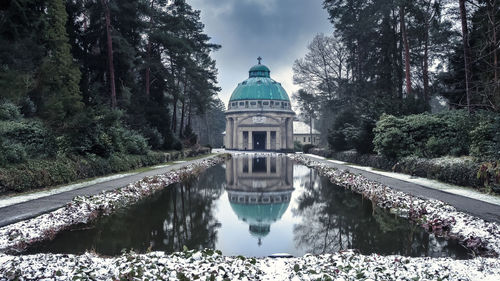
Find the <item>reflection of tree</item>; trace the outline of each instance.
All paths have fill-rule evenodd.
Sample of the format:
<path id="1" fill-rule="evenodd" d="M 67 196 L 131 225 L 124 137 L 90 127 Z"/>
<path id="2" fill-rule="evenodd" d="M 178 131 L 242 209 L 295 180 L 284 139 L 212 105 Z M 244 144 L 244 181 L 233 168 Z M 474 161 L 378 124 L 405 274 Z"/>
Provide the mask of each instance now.
<path id="1" fill-rule="evenodd" d="M 202 174 L 197 178 L 190 178 L 172 188 L 171 201 L 167 208 L 162 227 L 163 233 L 157 238 L 162 240 L 160 248 L 169 251 L 181 251 L 184 245 L 191 249 L 214 248 L 217 238 L 217 230 L 220 226 L 220 224 L 213 215 L 212 208 L 213 201 L 220 197 L 222 190 L 221 184 L 225 181 L 225 172 L 222 167 L 217 166 Z"/>
<path id="2" fill-rule="evenodd" d="M 225 170 L 220 166 L 215 166 L 188 182 L 175 184 L 135 205 L 118 213 L 100 220 L 91 228 L 84 230 L 63 232 L 54 240 L 34 248 L 33 251 L 45 251 L 69 253 L 80 253 L 92 249 L 99 253 L 107 255 L 118 255 L 122 249 L 133 249 L 140 252 L 144 252 L 148 250 L 181 251 L 184 245 L 191 249 L 214 248 L 217 240 L 217 230 L 220 225 L 213 213 L 213 202 L 221 196 L 223 184 L 225 183 Z"/>
<path id="3" fill-rule="evenodd" d="M 364 253 L 399 254 L 413 256 L 438 256 L 440 251 L 452 256 L 456 250 L 460 251 L 456 244 L 443 241 L 430 241 L 430 236 L 420 228 L 381 209 L 359 195 L 340 187 L 335 186 L 325 178 L 316 178 L 312 175 L 306 175 L 301 182 L 305 190 L 298 199 L 297 208 L 293 210 L 294 214 L 302 217 L 302 222 L 294 226 L 294 238 L 296 246 L 314 254 L 329 253 L 351 248 L 357 249 Z M 450 252 L 449 246 L 453 244 L 454 249 Z"/>

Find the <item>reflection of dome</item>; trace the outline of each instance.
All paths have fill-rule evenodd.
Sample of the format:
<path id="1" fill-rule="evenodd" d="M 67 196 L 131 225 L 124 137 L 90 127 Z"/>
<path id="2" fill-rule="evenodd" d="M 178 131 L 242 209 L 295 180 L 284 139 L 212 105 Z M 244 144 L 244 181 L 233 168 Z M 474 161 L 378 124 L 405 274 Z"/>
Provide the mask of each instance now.
<path id="1" fill-rule="evenodd" d="M 261 239 L 269 234 L 270 230 L 270 225 L 274 222 L 280 219 L 287 209 L 289 205 L 290 196 L 287 201 L 279 203 L 262 204 L 240 203 L 230 202 L 231 207 L 234 212 L 238 217 L 241 220 L 249 224 L 249 230 L 251 235 L 259 239 L 259 246 L 261 243 Z"/>
<path id="2" fill-rule="evenodd" d="M 270 224 L 280 219 L 288 207 L 289 202 L 266 204 L 244 204 L 234 203 L 230 202 L 231 207 L 238 217 L 239 219 L 248 223 L 251 225 L 262 224 Z"/>

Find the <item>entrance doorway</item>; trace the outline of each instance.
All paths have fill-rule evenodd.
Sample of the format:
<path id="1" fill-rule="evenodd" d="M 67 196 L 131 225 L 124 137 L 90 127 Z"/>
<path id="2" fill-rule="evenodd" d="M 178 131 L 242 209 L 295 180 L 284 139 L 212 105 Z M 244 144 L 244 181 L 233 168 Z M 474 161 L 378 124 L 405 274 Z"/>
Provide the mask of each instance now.
<path id="1" fill-rule="evenodd" d="M 266 132 L 255 132 L 255 130 L 252 134 L 253 140 L 253 146 L 254 150 L 265 150 L 266 148 Z"/>

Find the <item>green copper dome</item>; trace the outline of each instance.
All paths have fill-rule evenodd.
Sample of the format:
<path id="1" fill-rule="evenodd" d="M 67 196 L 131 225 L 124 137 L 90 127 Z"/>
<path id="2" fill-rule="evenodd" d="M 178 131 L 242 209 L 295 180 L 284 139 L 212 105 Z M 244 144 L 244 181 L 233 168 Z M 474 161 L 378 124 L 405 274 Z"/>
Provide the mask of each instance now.
<path id="1" fill-rule="evenodd" d="M 264 65 L 259 64 L 252 67 L 249 71 L 249 78 L 239 84 L 233 92 L 229 101 L 244 100 L 278 100 L 289 101 L 288 95 L 280 83 L 277 82 L 270 78 L 270 69 Z"/>

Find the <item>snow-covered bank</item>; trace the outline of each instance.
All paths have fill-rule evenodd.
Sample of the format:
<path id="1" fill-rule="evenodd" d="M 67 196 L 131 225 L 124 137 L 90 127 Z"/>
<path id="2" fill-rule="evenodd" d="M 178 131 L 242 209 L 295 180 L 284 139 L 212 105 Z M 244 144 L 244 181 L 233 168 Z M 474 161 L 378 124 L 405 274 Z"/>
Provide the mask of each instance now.
<path id="1" fill-rule="evenodd" d="M 188 251 L 169 255 L 162 252 L 154 252 L 146 254 L 129 253 L 115 258 L 105 258 L 89 253 L 82 255 L 39 254 L 26 256 L 16 256 L 0 255 L 0 280 L 167 280 L 465 280 L 500 280 L 500 260 L 492 258 L 478 258 L 471 260 L 453 260 L 449 258 L 413 258 L 394 256 L 363 255 L 348 251 L 318 256 L 307 255 L 300 258 L 261 258 L 227 257 L 211 250 L 197 251 Z"/>
<path id="2" fill-rule="evenodd" d="M 455 208 L 441 201 L 435 200 L 426 200 L 412 196 L 403 192 L 396 191 L 387 186 L 377 182 L 371 181 L 360 175 L 341 170 L 338 170 L 320 162 L 305 157 L 297 154 L 288 156 L 300 163 L 316 169 L 323 175 L 328 177 L 333 183 L 352 190 L 377 203 L 378 206 L 388 209 L 393 213 L 412 220 L 421 225 L 427 230 L 441 236 L 446 236 L 457 239 L 465 246 L 473 250 L 476 254 L 486 256 L 498 256 L 500 253 L 500 226 L 493 222 L 487 222 L 481 219 L 456 210 Z"/>
<path id="3" fill-rule="evenodd" d="M 36 242 L 52 238 L 59 232 L 70 227 L 78 224 L 87 223 L 103 215 L 108 215 L 119 209 L 130 205 L 173 183 L 181 181 L 184 177 L 202 172 L 206 168 L 213 166 L 224 161 L 224 156 L 220 155 L 215 157 L 195 162 L 181 169 L 171 171 L 161 175 L 151 176 L 130 184 L 125 187 L 91 196 L 80 197 L 76 197 L 69 203 L 65 206 L 52 212 L 27 220 L 23 221 L 0 228 L 0 252 L 9 252 L 22 251 L 28 246 Z"/>

